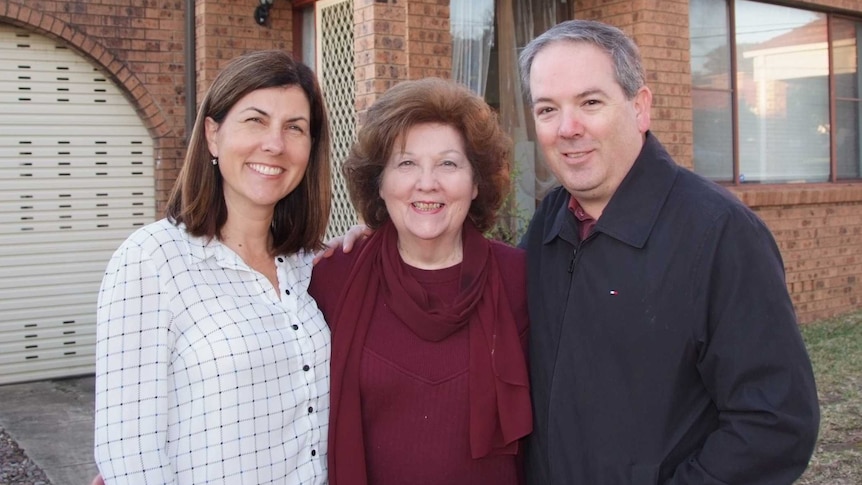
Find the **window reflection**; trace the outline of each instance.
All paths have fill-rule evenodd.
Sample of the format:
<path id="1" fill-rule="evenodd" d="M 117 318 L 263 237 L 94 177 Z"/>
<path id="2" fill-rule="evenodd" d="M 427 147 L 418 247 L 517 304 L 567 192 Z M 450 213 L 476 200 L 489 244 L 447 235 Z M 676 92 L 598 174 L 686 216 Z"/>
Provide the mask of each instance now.
<path id="1" fill-rule="evenodd" d="M 740 171 L 740 182 L 812 182 L 828 180 L 830 167 L 829 122 L 829 62 L 826 15 L 802 10 L 739 0 L 736 5 L 736 23 Z"/>
<path id="2" fill-rule="evenodd" d="M 832 37 L 833 69 L 835 80 L 836 101 L 835 132 L 836 160 L 837 178 L 842 179 L 858 179 L 862 173 L 862 154 L 860 154 L 860 139 L 862 139 L 862 119 L 860 119 L 860 95 L 862 88 L 858 68 L 860 61 L 859 41 L 862 36 L 862 24 L 845 19 L 836 18 L 832 24 Z"/>
<path id="3" fill-rule="evenodd" d="M 858 71 L 862 55 L 857 46 L 862 38 L 862 21 L 841 16 L 749 0 L 690 0 L 690 23 L 694 170 L 712 180 L 739 183 L 785 183 L 856 179 L 862 178 L 862 83 Z"/>
<path id="4" fill-rule="evenodd" d="M 718 181 L 732 181 L 733 173 L 732 105 L 729 20 L 726 3 L 712 0 L 691 0 L 690 6 L 692 91 L 693 129 L 694 134 L 693 159 L 694 170 L 705 177 Z"/>

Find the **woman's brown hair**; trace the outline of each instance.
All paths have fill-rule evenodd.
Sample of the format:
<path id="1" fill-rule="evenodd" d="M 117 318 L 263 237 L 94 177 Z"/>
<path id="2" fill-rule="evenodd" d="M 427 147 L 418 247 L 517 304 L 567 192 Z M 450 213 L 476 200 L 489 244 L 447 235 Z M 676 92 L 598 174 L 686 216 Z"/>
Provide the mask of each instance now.
<path id="1" fill-rule="evenodd" d="M 322 248 L 324 233 L 329 220 L 331 197 L 330 164 L 330 135 L 327 116 L 320 87 L 312 70 L 282 50 L 267 50 L 252 52 L 235 58 L 217 75 L 202 102 L 194 125 L 184 163 L 167 203 L 167 216 L 176 224 L 183 223 L 190 234 L 201 237 L 221 237 L 221 230 L 227 219 L 227 209 L 224 198 L 220 172 L 211 162 L 213 157 L 208 148 L 205 132 L 205 119 L 210 118 L 221 124 L 230 110 L 241 98 L 253 91 L 264 88 L 298 86 L 303 90 L 310 104 L 310 133 L 312 144 L 307 168 L 300 184 L 276 204 L 272 222 L 273 254 L 291 254 L 303 249 L 314 250 Z"/>

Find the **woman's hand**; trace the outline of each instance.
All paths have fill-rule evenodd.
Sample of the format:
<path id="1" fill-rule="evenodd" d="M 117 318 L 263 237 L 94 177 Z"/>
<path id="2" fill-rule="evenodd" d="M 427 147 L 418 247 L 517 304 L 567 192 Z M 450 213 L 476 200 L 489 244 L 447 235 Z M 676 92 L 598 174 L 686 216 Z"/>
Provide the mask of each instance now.
<path id="1" fill-rule="evenodd" d="M 355 243 L 363 239 L 372 235 L 373 231 L 364 224 L 352 225 L 349 230 L 343 235 L 332 238 L 325 243 L 327 248 L 317 253 L 313 259 L 313 264 L 316 264 L 324 258 L 328 258 L 334 254 L 335 250 L 341 247 L 344 253 L 348 253 L 352 250 Z"/>

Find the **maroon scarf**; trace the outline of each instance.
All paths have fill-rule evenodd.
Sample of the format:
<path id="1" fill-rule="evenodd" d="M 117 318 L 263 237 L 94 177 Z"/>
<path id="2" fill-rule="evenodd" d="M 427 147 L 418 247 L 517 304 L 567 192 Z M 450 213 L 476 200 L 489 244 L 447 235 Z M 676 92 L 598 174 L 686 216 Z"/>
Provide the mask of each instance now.
<path id="1" fill-rule="evenodd" d="M 519 440 L 533 429 L 527 370 L 515 320 L 502 284 L 503 277 L 490 244 L 468 219 L 463 228 L 463 259 L 461 269 L 459 294 L 451 304 L 430 301 L 425 291 L 404 267 L 397 249 L 397 232 L 391 222 L 385 223 L 361 248 L 334 313 L 332 345 L 328 469 L 330 485 L 365 485 L 367 481 L 362 425 L 359 380 L 360 362 L 375 303 L 382 297 L 402 322 L 423 339 L 439 342 L 469 323 L 469 352 L 470 448 L 473 459 L 495 454 L 516 454 Z"/>

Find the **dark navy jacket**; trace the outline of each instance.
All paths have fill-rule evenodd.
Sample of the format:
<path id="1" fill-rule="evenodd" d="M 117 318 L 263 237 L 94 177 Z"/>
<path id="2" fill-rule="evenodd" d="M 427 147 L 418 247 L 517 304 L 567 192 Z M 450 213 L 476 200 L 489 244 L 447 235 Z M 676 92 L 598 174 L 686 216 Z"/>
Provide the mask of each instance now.
<path id="1" fill-rule="evenodd" d="M 530 355 L 535 424 L 527 449 L 527 479 L 530 484 L 588 485 L 647 484 L 791 484 L 803 471 L 813 450 L 820 418 L 812 368 L 802 341 L 784 279 L 783 263 L 773 238 L 764 223 L 728 191 L 676 165 L 658 141 L 649 133 L 643 150 L 586 240 L 579 244 L 577 220 L 567 208 L 569 193 L 558 187 L 543 200 L 522 243 L 528 253 L 528 285 L 531 326 Z"/>

